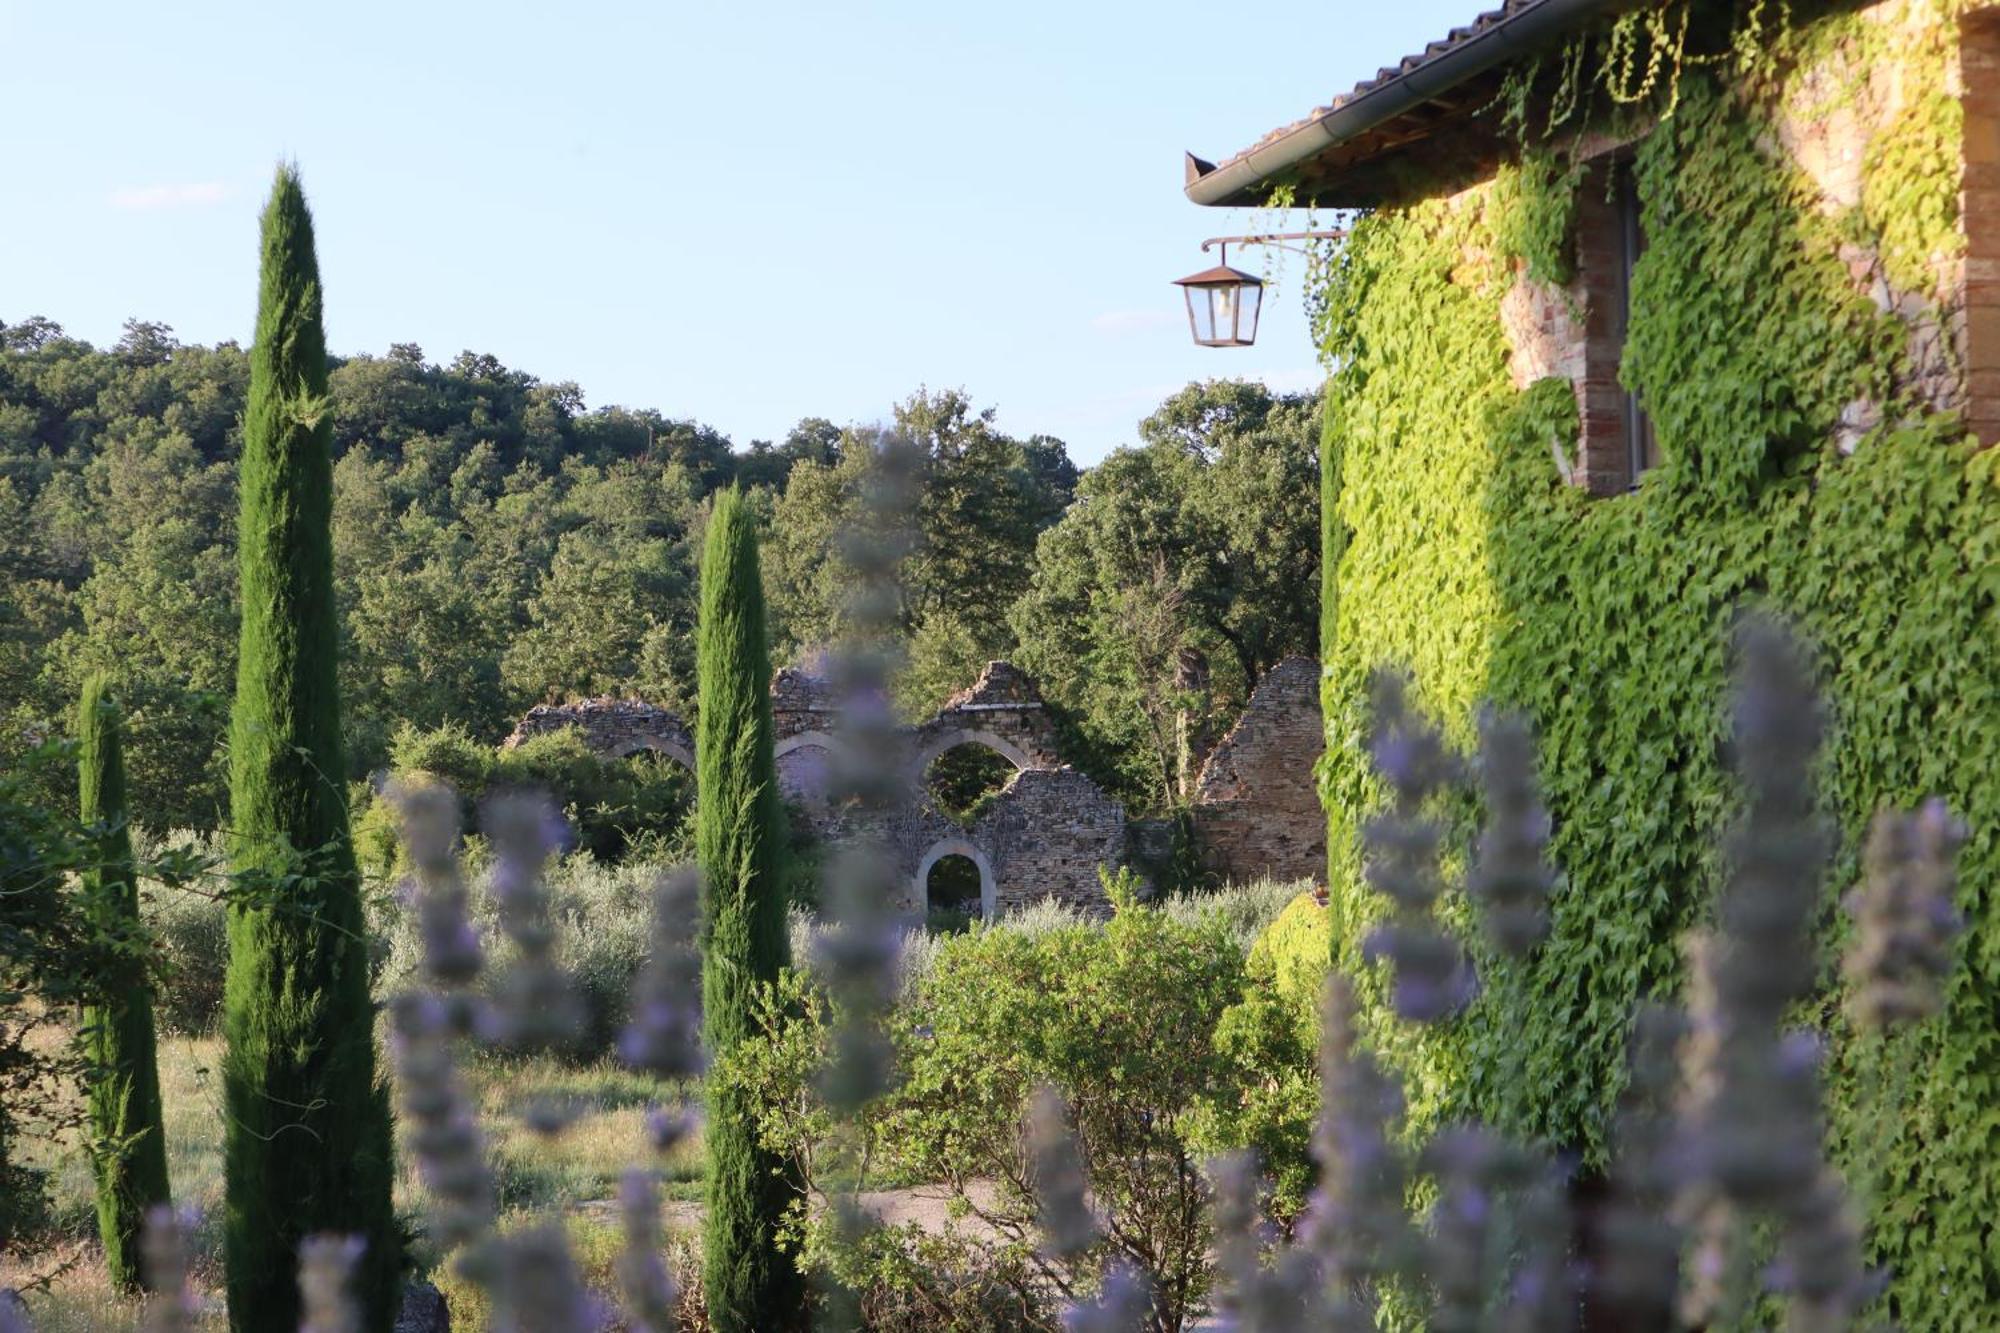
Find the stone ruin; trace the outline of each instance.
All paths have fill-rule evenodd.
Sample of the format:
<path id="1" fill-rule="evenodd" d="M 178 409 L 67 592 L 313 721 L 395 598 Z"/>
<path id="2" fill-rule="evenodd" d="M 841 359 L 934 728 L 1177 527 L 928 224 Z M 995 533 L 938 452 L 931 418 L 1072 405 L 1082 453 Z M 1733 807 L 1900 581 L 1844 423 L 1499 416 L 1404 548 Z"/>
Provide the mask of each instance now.
<path id="1" fill-rule="evenodd" d="M 1029 676 L 1005 661 L 990 662 L 973 686 L 948 700 L 934 716 L 906 731 L 906 799 L 890 821 L 890 839 L 904 893 L 896 909 L 912 916 L 926 910 L 931 870 L 946 856 L 962 856 L 978 871 L 980 910 L 987 919 L 1050 897 L 1095 913 L 1107 908 L 1097 871 L 1157 858 L 1162 830 L 1156 821 L 1129 821 L 1123 807 L 1088 777 L 1063 761 L 1053 719 Z M 1261 681 L 1235 728 L 1219 743 L 1202 768 L 1193 818 L 1215 872 L 1239 880 L 1265 875 L 1318 879 L 1325 861 L 1324 823 L 1312 784 L 1312 765 L 1321 745 L 1317 663 L 1289 658 Z M 825 680 L 795 667 L 778 671 L 771 687 L 778 780 L 785 796 L 820 837 L 836 833 L 840 819 L 828 800 L 838 707 Z M 694 737 L 686 722 L 670 711 L 641 701 L 603 698 L 530 709 L 504 744 L 508 749 L 538 734 L 574 728 L 593 751 L 608 758 L 652 750 L 694 767 Z M 1005 787 L 964 824 L 938 805 L 925 780 L 933 760 L 962 745 L 978 745 L 1002 756 L 1016 771 Z"/>
<path id="2" fill-rule="evenodd" d="M 1191 812 L 1207 870 L 1240 883 L 1262 876 L 1283 881 L 1323 879 L 1327 860 L 1326 823 L 1313 774 L 1325 742 L 1319 698 L 1320 665 L 1311 659 L 1291 656 L 1273 667 L 1256 685 L 1239 720 L 1209 754 L 1198 776 Z"/>

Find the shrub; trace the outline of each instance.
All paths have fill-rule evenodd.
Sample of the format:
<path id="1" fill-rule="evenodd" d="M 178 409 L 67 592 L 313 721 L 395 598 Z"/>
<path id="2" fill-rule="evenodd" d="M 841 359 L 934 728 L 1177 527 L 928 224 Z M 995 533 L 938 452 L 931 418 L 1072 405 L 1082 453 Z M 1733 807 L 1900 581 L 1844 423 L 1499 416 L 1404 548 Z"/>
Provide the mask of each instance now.
<path id="1" fill-rule="evenodd" d="M 1331 922 L 1328 910 L 1310 893 L 1300 893 L 1257 938 L 1245 963 L 1246 983 L 1241 998 L 1220 1017 L 1215 1039 L 1219 1051 L 1236 1065 L 1239 1077 L 1225 1087 L 1232 1097 L 1209 1102 L 1199 1138 L 1210 1152 L 1252 1148 L 1271 1179 L 1270 1215 L 1284 1228 L 1295 1220 L 1313 1182 L 1313 1166 L 1307 1147 L 1320 1100 L 1314 1061 L 1319 1039 L 1319 1005 L 1331 959 Z"/>
<path id="2" fill-rule="evenodd" d="M 391 770 L 399 779 L 432 779 L 450 785 L 463 800 L 465 828 L 477 830 L 479 806 L 488 794 L 508 789 L 546 792 L 561 806 L 576 832 L 578 846 L 604 862 L 633 858 L 658 861 L 691 860 L 690 816 L 695 802 L 693 777 L 675 761 L 649 752 L 622 758 L 605 758 L 590 749 L 579 732 L 571 728 L 533 736 L 511 750 L 485 746 L 458 724 L 449 723 L 428 731 L 405 725 L 391 743 Z M 401 874 L 394 813 L 381 801 L 372 801 L 355 820 L 356 848 L 368 872 L 386 878 Z"/>
<path id="3" fill-rule="evenodd" d="M 228 951 L 226 905 L 220 895 L 184 887 L 168 888 L 153 882 L 142 884 L 142 919 L 151 936 L 160 973 L 155 1000 L 155 1016 L 163 1032 L 190 1036 L 207 1035 L 221 1014 Z M 222 849 L 219 837 L 180 830 L 164 836 L 138 836 L 141 862 L 168 857 L 202 857 L 219 860 Z"/>
<path id="4" fill-rule="evenodd" d="M 1232 884 L 1216 890 L 1172 894 L 1161 905 L 1168 915 L 1182 921 L 1193 921 L 1205 915 L 1219 916 L 1246 954 L 1261 934 L 1291 906 L 1302 890 L 1310 887 L 1302 883 L 1260 879 L 1245 885 Z"/>
<path id="5" fill-rule="evenodd" d="M 1242 994 L 1243 955 L 1219 914 L 1185 922 L 1137 902 L 1114 880 L 1117 913 L 1101 925 L 1054 906 L 928 942 L 930 960 L 888 1022 L 901 1080 L 862 1120 L 867 1168 L 895 1179 L 943 1182 L 960 1214 L 947 1236 L 964 1271 L 981 1273 L 980 1308 L 1005 1293 L 1022 1327 L 1040 1327 L 1048 1291 L 1089 1290 L 1108 1251 L 1146 1268 L 1157 1280 L 1159 1327 L 1177 1328 L 1205 1297 L 1210 1236 L 1196 1127 L 1200 1105 L 1227 1100 L 1238 1069 L 1217 1051 L 1211 1038 L 1222 1012 Z M 760 1110 L 759 1134 L 770 1149 L 807 1163 L 810 1189 L 824 1199 L 860 1165 L 833 1147 L 832 1119 L 814 1091 L 812 1075 L 826 1055 L 830 1021 L 827 1002 L 806 976 L 790 972 L 762 995 L 756 1033 L 718 1065 L 715 1077 L 748 1093 Z M 1035 1217 L 1023 1123 L 1034 1090 L 1051 1084 L 1074 1108 L 1093 1198 L 1110 1220 L 1103 1246 L 1060 1260 L 1034 1253 Z M 913 1304 L 922 1296 L 918 1237 L 886 1234 L 867 1270 Z M 840 1273 L 860 1262 L 822 1222 L 794 1216 L 807 1261 L 821 1272 Z"/>

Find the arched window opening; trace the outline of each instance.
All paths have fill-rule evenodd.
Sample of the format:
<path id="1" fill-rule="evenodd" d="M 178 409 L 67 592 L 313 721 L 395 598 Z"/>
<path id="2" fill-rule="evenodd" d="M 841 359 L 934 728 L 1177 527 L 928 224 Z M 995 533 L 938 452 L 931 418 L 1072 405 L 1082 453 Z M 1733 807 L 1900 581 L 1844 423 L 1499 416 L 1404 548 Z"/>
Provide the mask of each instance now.
<path id="1" fill-rule="evenodd" d="M 694 775 L 680 754 L 664 745 L 642 745 L 597 766 L 571 770 L 583 781 L 571 780 L 565 793 L 575 809 L 580 842 L 598 861 L 613 862 L 638 858 L 682 857 L 691 832 L 695 793 Z"/>
<path id="2" fill-rule="evenodd" d="M 777 756 L 778 781 L 782 795 L 790 802 L 811 811 L 825 810 L 832 780 L 834 755 L 829 747 L 815 744 L 801 744 L 788 749 Z"/>
<path id="3" fill-rule="evenodd" d="M 973 822 L 991 800 L 1007 787 L 1018 770 L 1016 764 L 1005 755 L 979 742 L 965 742 L 946 750 L 932 760 L 925 775 L 925 786 L 938 809 L 963 825 Z"/>

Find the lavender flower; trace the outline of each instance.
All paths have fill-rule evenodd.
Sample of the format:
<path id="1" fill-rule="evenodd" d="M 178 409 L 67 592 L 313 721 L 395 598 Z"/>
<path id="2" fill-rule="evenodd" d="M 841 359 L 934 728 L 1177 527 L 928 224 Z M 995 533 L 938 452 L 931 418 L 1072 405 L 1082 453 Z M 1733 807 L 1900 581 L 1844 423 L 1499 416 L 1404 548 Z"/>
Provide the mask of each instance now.
<path id="1" fill-rule="evenodd" d="M 1481 1328 L 1494 1275 L 1488 1270 L 1494 1247 L 1490 1237 L 1499 1209 L 1499 1195 L 1511 1184 L 1514 1165 L 1507 1147 L 1497 1136 L 1479 1126 L 1457 1126 L 1442 1131 L 1425 1146 L 1423 1164 L 1437 1179 L 1440 1195 L 1432 1212 L 1425 1271 L 1437 1295 L 1428 1326 L 1440 1333 L 1472 1333 Z"/>
<path id="2" fill-rule="evenodd" d="M 1858 1312 L 1868 1289 L 1842 1188 L 1823 1158 L 1819 1085 L 1820 1041 L 1810 1033 L 1783 1033 L 1784 1012 L 1810 990 L 1815 966 L 1810 934 L 1830 839 L 1816 808 L 1811 776 L 1823 725 L 1801 651 L 1781 625 L 1756 618 L 1739 632 L 1733 751 L 1746 798 L 1744 816 L 1725 844 L 1729 871 L 1718 913 L 1722 930 L 1694 955 L 1692 1068 L 1682 1129 L 1690 1176 L 1682 1211 L 1703 1243 L 1693 1272 L 1695 1305 L 1720 1291 L 1724 1320 L 1744 1313 L 1736 1288 L 1746 1264 L 1744 1222 L 1756 1212 L 1779 1220 L 1784 1261 L 1779 1270 L 1795 1295 L 1789 1314 L 1797 1328 L 1834 1327 Z"/>
<path id="3" fill-rule="evenodd" d="M 1843 1333 L 1853 1327 L 1853 1318 L 1876 1294 L 1877 1284 L 1864 1269 L 1861 1227 L 1843 1182 L 1830 1168 L 1823 1168 L 1812 1184 L 1786 1205 L 1784 1241 L 1773 1285 L 1791 1295 L 1785 1327 L 1792 1333 Z"/>
<path id="4" fill-rule="evenodd" d="M 1365 876 L 1370 885 L 1390 898 L 1394 909 L 1389 920 L 1371 932 L 1364 943 L 1364 955 L 1371 963 L 1387 957 L 1395 966 L 1391 1000 L 1397 1013 L 1414 1022 L 1436 1022 L 1456 1014 L 1472 998 L 1473 975 L 1457 942 L 1438 923 L 1431 909 L 1442 887 L 1437 858 L 1445 833 L 1443 824 L 1424 812 L 1431 799 L 1459 776 L 1459 764 L 1446 747 L 1442 734 L 1407 707 L 1405 679 L 1391 672 L 1378 672 L 1372 682 L 1374 727 L 1371 744 L 1376 768 L 1392 793 L 1391 809 L 1364 824 Z"/>
<path id="5" fill-rule="evenodd" d="M 13 1288 L 0 1288 L 0 1333 L 34 1333 L 28 1316 L 25 1303 Z"/>
<path id="6" fill-rule="evenodd" d="M 834 1000 L 838 1021 L 832 1036 L 832 1056 L 820 1080 L 821 1092 L 838 1113 L 853 1114 L 889 1088 L 893 1075 L 893 1050 L 884 1033 L 882 1021 L 894 998 L 903 931 L 883 905 L 882 886 L 887 877 L 886 863 L 872 841 L 842 849 L 833 859 L 828 887 L 832 923 L 815 939 L 815 962 Z"/>
<path id="7" fill-rule="evenodd" d="M 1107 1270 L 1096 1299 L 1069 1306 L 1062 1315 L 1063 1333 L 1143 1333 L 1147 1328 L 1152 1305 L 1150 1284 L 1142 1273 L 1123 1263 L 1114 1263 Z"/>
<path id="8" fill-rule="evenodd" d="M 1480 777 L 1486 804 L 1486 823 L 1480 839 L 1476 863 L 1467 883 L 1468 892 L 1483 904 L 1486 930 L 1496 949 L 1504 956 L 1519 958 L 1533 949 L 1548 933 L 1548 900 L 1555 878 L 1544 858 L 1551 823 L 1536 786 L 1533 736 L 1521 718 L 1487 711 L 1482 717 Z"/>
<path id="9" fill-rule="evenodd" d="M 1630 1078 L 1618 1119 L 1616 1154 L 1611 1167 L 1613 1194 L 1603 1225 L 1605 1263 L 1595 1277 L 1596 1291 L 1634 1327 L 1663 1328 L 1670 1325 L 1678 1285 L 1682 1235 L 1672 1216 L 1671 1205 L 1678 1173 L 1670 1108 L 1675 1072 L 1675 1053 L 1689 1026 L 1680 1012 L 1666 1005 L 1643 1006 L 1635 1022 L 1629 1064 Z"/>
<path id="10" fill-rule="evenodd" d="M 1572 1223 L 1565 1173 L 1549 1167 L 1518 1192 L 1515 1211 L 1515 1227 L 1522 1258 L 1506 1285 L 1505 1299 L 1498 1322 L 1499 1333 L 1564 1333 L 1576 1325 L 1579 1273 L 1569 1258 Z"/>
<path id="11" fill-rule="evenodd" d="M 664 874 L 655 881 L 649 957 L 634 979 L 630 1020 L 619 1040 L 619 1054 L 626 1064 L 673 1080 L 696 1078 L 703 1071 L 701 988 L 701 959 L 698 944 L 700 917 L 700 883 L 692 869 Z M 692 1132 L 698 1120 L 684 1099 L 674 1106 L 655 1108 L 647 1117 L 648 1138 L 656 1151 L 665 1153 Z"/>
<path id="12" fill-rule="evenodd" d="M 1943 1007 L 1943 984 L 1951 966 L 1953 942 L 1964 926 L 1955 906 L 1956 857 L 1967 831 L 1935 797 L 1912 816 L 1885 811 L 1876 815 L 1867 849 L 1865 887 L 1847 900 L 1856 921 L 1855 938 L 1843 966 L 1851 991 L 1849 1010 L 1857 1026 L 1865 1030 L 1887 1030 L 1926 1019 Z"/>
<path id="13" fill-rule="evenodd" d="M 835 688 L 841 703 L 838 746 L 830 793 L 844 828 L 825 883 L 832 922 L 817 959 L 832 995 L 835 1020 L 829 1059 L 817 1082 L 836 1118 L 836 1134 L 858 1141 L 864 1136 L 859 1112 L 892 1086 L 894 1057 L 881 1022 L 893 996 L 901 941 L 893 917 L 914 914 L 919 904 L 897 896 L 897 880 L 882 850 L 889 842 L 888 821 L 905 793 L 902 739 L 890 702 L 890 685 L 900 658 L 896 641 L 904 601 L 899 579 L 901 562 L 914 547 L 913 525 L 923 451 L 899 432 L 887 432 L 876 443 L 862 481 L 859 520 L 841 532 L 837 540 L 851 574 L 844 643 L 831 662 Z M 827 1283 L 823 1324 L 832 1331 L 860 1327 L 859 1299 L 836 1280 Z M 875 1221 L 850 1195 L 834 1199 L 836 1233 L 850 1247 L 858 1246 Z"/>
<path id="14" fill-rule="evenodd" d="M 1100 1238 L 1100 1230 L 1087 1202 L 1087 1180 L 1082 1157 L 1069 1120 L 1068 1109 L 1059 1093 L 1046 1085 L 1036 1091 L 1029 1114 L 1028 1133 L 1031 1166 L 1030 1181 L 1039 1206 L 1039 1220 L 1047 1252 L 1062 1259 L 1074 1259 L 1086 1253 Z"/>
<path id="15" fill-rule="evenodd" d="M 360 1333 L 362 1325 L 350 1291 L 352 1275 L 366 1247 L 365 1238 L 354 1235 L 319 1234 L 305 1238 L 300 1245 L 299 1281 L 301 1300 L 301 1323 L 299 1333 Z"/>
<path id="16" fill-rule="evenodd" d="M 488 800 L 482 817 L 496 856 L 490 882 L 497 905 L 501 929 L 513 945 L 514 956 L 497 979 L 478 1034 L 486 1041 L 515 1049 L 561 1048 L 574 1041 L 584 1027 L 583 1003 L 575 983 L 554 961 L 555 934 L 542 874 L 547 859 L 563 846 L 567 832 L 560 815 L 545 796 L 512 794 Z"/>
<path id="17" fill-rule="evenodd" d="M 1266 1326 L 1261 1317 L 1266 1293 L 1262 1255 L 1270 1240 L 1259 1209 L 1260 1181 L 1253 1152 L 1237 1151 L 1218 1158 L 1209 1167 L 1218 1266 L 1225 1280 L 1224 1307 L 1228 1315 L 1223 1324 L 1228 1333 L 1260 1333 Z"/>
<path id="18" fill-rule="evenodd" d="M 1347 1326 L 1331 1321 L 1336 1306 L 1329 1301 L 1325 1271 L 1317 1253 L 1304 1244 L 1276 1245 L 1273 1230 L 1261 1215 L 1259 1203 L 1263 1184 L 1252 1151 L 1225 1154 L 1210 1164 L 1218 1263 L 1221 1273 L 1219 1327 L 1227 1333 L 1335 1333 Z"/>
<path id="19" fill-rule="evenodd" d="M 187 1235 L 194 1225 L 193 1217 L 166 1205 L 157 1205 L 146 1213 L 141 1240 L 142 1269 L 147 1289 L 152 1293 L 146 1304 L 142 1324 L 145 1333 L 195 1333 L 203 1314 L 202 1305 L 188 1281 Z"/>
<path id="20" fill-rule="evenodd" d="M 398 812 L 401 836 L 414 870 L 404 886 L 405 899 L 416 908 L 422 951 L 424 977 L 431 984 L 444 990 L 466 986 L 476 978 L 483 963 L 479 938 L 469 916 L 468 897 L 457 855 L 459 833 L 457 794 L 444 784 L 397 781 L 384 794 Z"/>
<path id="21" fill-rule="evenodd" d="M 1336 972 L 1328 977 L 1322 1005 L 1321 1110 L 1314 1145 L 1321 1176 L 1301 1226 L 1301 1239 L 1323 1262 L 1328 1290 L 1330 1328 L 1370 1330 L 1380 1283 L 1408 1270 L 1415 1256 L 1415 1236 L 1405 1208 L 1405 1171 L 1389 1135 L 1404 1111 L 1401 1091 L 1359 1045 L 1356 1023 L 1358 1008 L 1350 980 Z"/>
<path id="22" fill-rule="evenodd" d="M 698 945 L 701 888 L 695 871 L 684 869 L 661 875 L 654 884 L 649 957 L 634 979 L 630 1020 L 618 1043 L 619 1056 L 627 1065 L 671 1079 L 686 1079 L 701 1073 L 704 1063 L 701 1041 L 701 960 Z"/>
<path id="23" fill-rule="evenodd" d="M 471 1245 L 487 1235 L 493 1223 L 495 1193 L 473 1107 L 458 1076 L 449 1045 L 450 1028 L 446 1008 L 435 996 L 418 993 L 398 996 L 390 1003 L 390 1050 L 398 1078 L 403 1116 L 410 1127 L 409 1143 L 431 1202 L 429 1223 L 432 1236 L 446 1249 Z"/>
<path id="24" fill-rule="evenodd" d="M 673 1333 L 678 1324 L 675 1312 L 679 1293 L 661 1257 L 661 1236 L 658 1199 L 651 1174 L 632 1169 L 623 1176 L 618 1195 L 625 1244 L 615 1264 L 630 1333 Z"/>
<path id="25" fill-rule="evenodd" d="M 608 1311 L 585 1287 L 561 1226 L 546 1222 L 509 1236 L 503 1244 L 498 1279 L 493 1288 L 497 1297 L 492 1326 L 493 1333 L 599 1333 L 609 1324 Z"/>

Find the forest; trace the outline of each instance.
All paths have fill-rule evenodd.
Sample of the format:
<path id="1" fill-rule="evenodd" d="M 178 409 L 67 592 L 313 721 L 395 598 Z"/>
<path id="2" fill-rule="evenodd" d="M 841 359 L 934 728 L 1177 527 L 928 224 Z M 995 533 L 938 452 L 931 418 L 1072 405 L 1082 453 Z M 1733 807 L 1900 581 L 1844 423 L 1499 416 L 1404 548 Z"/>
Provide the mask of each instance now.
<path id="1" fill-rule="evenodd" d="M 335 465 L 334 546 L 349 779 L 359 781 L 440 740 L 493 746 L 531 704 L 611 693 L 692 712 L 695 560 L 714 495 L 740 485 L 760 528 L 775 663 L 806 663 L 831 640 L 842 588 L 829 546 L 854 501 L 865 442 L 889 427 L 923 442 L 926 483 L 901 614 L 910 649 L 897 694 L 917 714 L 971 682 L 987 659 L 1009 658 L 1033 673 L 1073 728 L 1077 761 L 1136 809 L 1163 809 L 1178 798 L 1173 715 L 1193 709 L 1212 730 L 1226 724 L 1260 673 L 1288 654 L 1313 652 L 1317 617 L 1297 588 L 1314 586 L 1318 556 L 1317 401 L 1234 380 L 1188 385 L 1138 424 L 1137 441 L 1085 472 L 1052 437 L 1010 438 L 965 390 L 920 388 L 870 424 L 803 419 L 781 440 L 737 444 L 706 425 L 650 409 L 586 405 L 584 391 L 467 351 L 445 364 L 404 343 L 381 354 L 332 358 L 329 387 Z M 223 740 L 236 641 L 235 473 L 250 366 L 243 347 L 181 344 L 166 325 L 132 320 L 116 344 L 100 350 L 39 316 L 0 325 L 0 747 L 0 760 L 60 731 L 83 679 L 115 666 L 130 710 L 133 800 L 154 827 L 217 828 L 225 799 Z M 1199 692 L 1186 689 L 1188 654 L 1206 663 Z"/>

